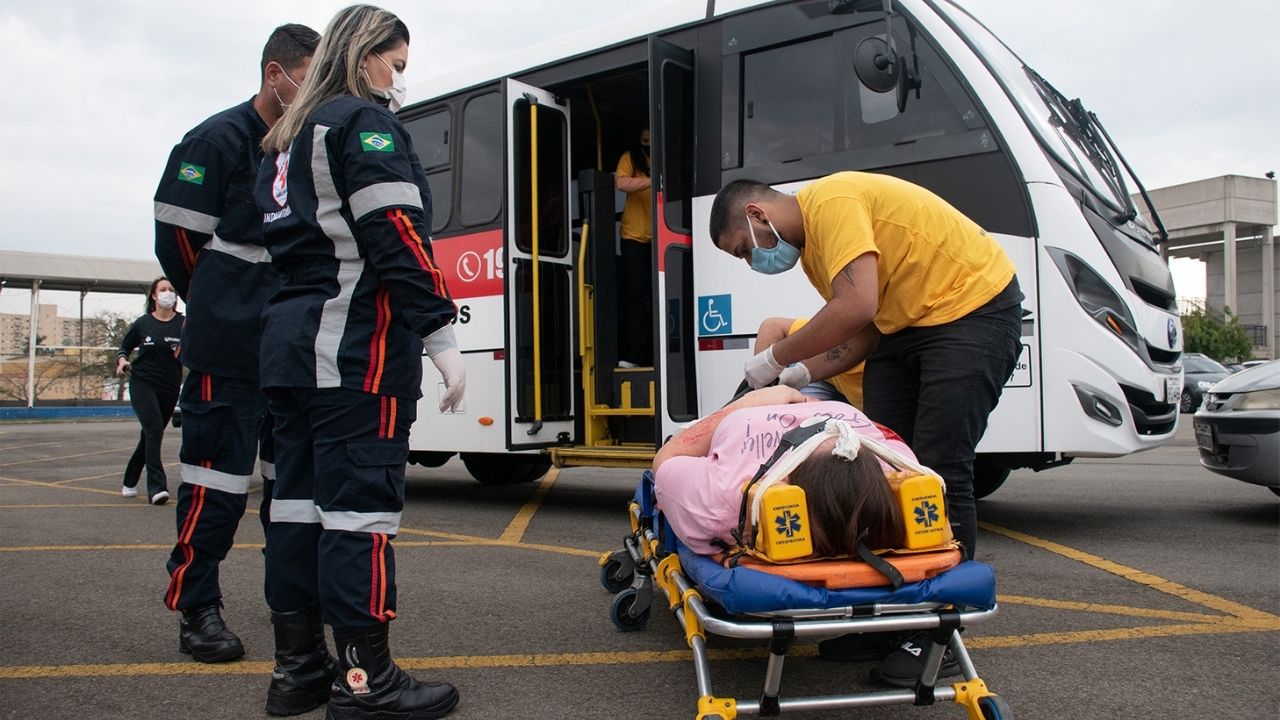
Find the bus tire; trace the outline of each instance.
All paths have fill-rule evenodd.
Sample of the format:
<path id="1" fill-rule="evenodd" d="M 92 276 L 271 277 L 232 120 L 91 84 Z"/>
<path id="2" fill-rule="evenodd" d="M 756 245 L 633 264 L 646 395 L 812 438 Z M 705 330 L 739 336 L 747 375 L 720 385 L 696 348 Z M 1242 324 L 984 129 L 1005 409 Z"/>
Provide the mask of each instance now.
<path id="1" fill-rule="evenodd" d="M 428 468 L 435 468 L 443 465 L 455 454 L 450 452 L 436 451 L 410 451 L 408 457 L 408 463 L 422 466 Z"/>
<path id="2" fill-rule="evenodd" d="M 493 485 L 514 484 L 533 481 L 542 477 L 551 467 L 551 459 L 541 455 L 517 455 L 482 453 L 461 453 L 461 459 L 471 476 L 482 484 Z"/>
<path id="3" fill-rule="evenodd" d="M 986 456 L 977 455 L 974 462 L 973 493 L 975 499 L 980 499 L 990 495 L 1000 488 L 1012 472 L 1010 468 Z"/>

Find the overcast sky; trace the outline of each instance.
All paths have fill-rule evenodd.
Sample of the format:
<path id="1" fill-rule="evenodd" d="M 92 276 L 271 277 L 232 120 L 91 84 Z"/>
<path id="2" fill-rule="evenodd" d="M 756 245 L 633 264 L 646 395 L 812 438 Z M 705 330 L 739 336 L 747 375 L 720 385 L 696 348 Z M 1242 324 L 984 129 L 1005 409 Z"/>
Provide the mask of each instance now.
<path id="1" fill-rule="evenodd" d="M 0 163 L 0 248 L 130 258 L 152 258 L 152 195 L 169 150 L 185 131 L 212 113 L 249 98 L 257 90 L 260 48 L 273 26 L 300 21 L 322 31 L 333 12 L 348 3 L 329 0 L 222 0 L 208 3 L 148 0 L 29 2 L 0 0 L 0 87 L 6 108 L 0 120 L 7 140 Z M 1188 0 L 961 0 L 1028 63 L 1070 97 L 1080 97 L 1099 116 L 1148 188 L 1225 174 L 1261 175 L 1280 166 L 1280 81 L 1276 49 L 1280 4 L 1250 0 L 1221 0 L 1211 3 Z M 633 0 L 509 0 L 458 2 L 398 0 L 382 4 L 405 19 L 413 36 L 407 76 L 410 84 L 466 67 L 571 30 L 628 16 L 644 5 Z M 706 0 L 685 0 L 688 6 L 704 10 Z"/>

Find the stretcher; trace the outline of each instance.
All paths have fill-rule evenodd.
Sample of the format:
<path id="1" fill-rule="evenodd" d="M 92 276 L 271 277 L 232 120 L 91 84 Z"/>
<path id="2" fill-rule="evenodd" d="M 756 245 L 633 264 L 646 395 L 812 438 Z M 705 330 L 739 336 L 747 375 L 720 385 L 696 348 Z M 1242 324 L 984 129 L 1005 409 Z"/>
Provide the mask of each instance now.
<path id="1" fill-rule="evenodd" d="M 991 619 L 997 612 L 994 570 L 986 563 L 959 560 L 958 550 L 949 561 L 912 560 L 901 564 L 908 581 L 898 587 L 842 587 L 843 583 L 826 581 L 821 568 L 800 571 L 803 581 L 780 576 L 761 563 L 740 563 L 730 568 L 713 558 L 693 553 L 676 537 L 656 506 L 652 472 L 645 472 L 629 505 L 631 532 L 624 540 L 624 548 L 601 556 L 600 583 L 614 595 L 610 616 L 619 631 L 643 630 L 650 617 L 657 587 L 682 628 L 692 652 L 697 688 L 697 720 L 729 720 L 746 715 L 774 717 L 785 711 L 820 710 L 891 705 L 927 705 L 949 700 L 964 707 L 970 720 L 1009 720 L 1012 716 L 1005 700 L 989 690 L 978 674 L 958 631 Z M 783 697 L 780 693 L 784 663 L 796 640 L 809 641 L 851 633 L 905 632 L 927 631 L 934 641 L 926 652 L 922 673 L 913 689 L 880 690 L 814 697 Z M 707 635 L 768 642 L 768 659 L 759 698 L 720 698 L 713 691 L 707 644 Z M 936 680 L 948 646 L 958 661 L 963 678 L 951 685 L 938 686 Z"/>

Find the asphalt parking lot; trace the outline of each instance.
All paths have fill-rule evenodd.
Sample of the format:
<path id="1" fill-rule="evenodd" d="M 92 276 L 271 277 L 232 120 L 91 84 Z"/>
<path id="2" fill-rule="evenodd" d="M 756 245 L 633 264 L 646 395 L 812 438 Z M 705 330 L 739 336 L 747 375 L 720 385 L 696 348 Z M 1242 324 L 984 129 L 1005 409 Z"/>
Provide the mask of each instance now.
<path id="1" fill-rule="evenodd" d="M 995 621 L 965 633 L 977 667 L 991 688 L 1007 698 L 1018 720 L 1078 718 L 1276 718 L 1280 711 L 1280 499 L 1266 490 L 1207 473 L 1198 466 L 1190 422 L 1183 422 L 1174 445 L 1119 460 L 1087 460 L 1039 474 L 1019 470 L 998 493 L 981 502 L 978 558 L 997 567 L 1001 613 Z M 691 663 L 676 621 L 658 609 L 644 632 L 619 633 L 609 620 L 609 595 L 599 586 L 597 556 L 616 547 L 628 528 L 625 507 L 636 480 L 631 471 L 586 469 L 557 470 L 539 482 L 509 487 L 482 487 L 453 462 L 436 470 L 411 467 L 402 532 L 398 539 L 399 615 L 392 628 L 392 651 L 419 676 L 449 679 L 463 692 L 457 718 L 693 718 L 697 693 Z M 0 425 L 0 712 L 5 718 L 262 718 L 273 637 L 261 593 L 262 535 L 256 514 L 246 515 L 222 573 L 228 622 L 248 647 L 245 660 L 221 665 L 196 664 L 177 652 L 176 617 L 163 607 L 164 563 L 175 532 L 174 506 L 155 507 L 119 496 L 119 475 L 138 435 L 132 422 Z M 809 646 L 790 662 L 782 692 L 839 692 L 842 686 L 867 686 L 868 664 L 842 665 L 816 660 Z M 712 639 L 717 694 L 754 697 L 764 661 L 746 645 Z M 784 717 L 965 718 L 960 707 L 944 704 Z M 177 433 L 170 431 L 165 450 L 175 489 Z"/>

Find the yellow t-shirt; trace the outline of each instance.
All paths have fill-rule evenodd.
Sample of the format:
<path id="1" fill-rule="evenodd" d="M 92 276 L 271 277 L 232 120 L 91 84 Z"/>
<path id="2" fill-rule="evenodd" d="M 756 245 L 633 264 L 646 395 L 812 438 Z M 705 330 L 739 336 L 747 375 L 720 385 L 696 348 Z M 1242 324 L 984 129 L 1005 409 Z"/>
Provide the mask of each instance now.
<path id="1" fill-rule="evenodd" d="M 866 252 L 877 253 L 878 309 L 873 322 L 886 335 L 911 327 L 939 325 L 956 320 L 987 303 L 1009 284 L 1016 269 L 1002 247 L 976 224 L 939 197 L 924 188 L 887 175 L 843 171 L 814 181 L 796 193 L 804 221 L 805 241 L 800 263 L 818 293 L 829 302 L 833 298 L 832 281 L 845 266 Z"/>
<path id="2" fill-rule="evenodd" d="M 849 404 L 859 408 L 863 407 L 863 374 L 865 366 L 864 362 L 840 374 L 827 379 L 846 399 Z M 792 335 L 808 322 L 810 318 L 797 318 L 792 323 L 786 335 Z"/>
<path id="3" fill-rule="evenodd" d="M 620 233 L 622 237 L 645 243 L 652 242 L 651 189 L 647 188 L 643 190 L 628 193 L 622 214 Z M 620 178 L 625 177 L 647 178 L 649 176 L 634 167 L 630 151 L 623 153 L 618 163 L 615 175 Z"/>

